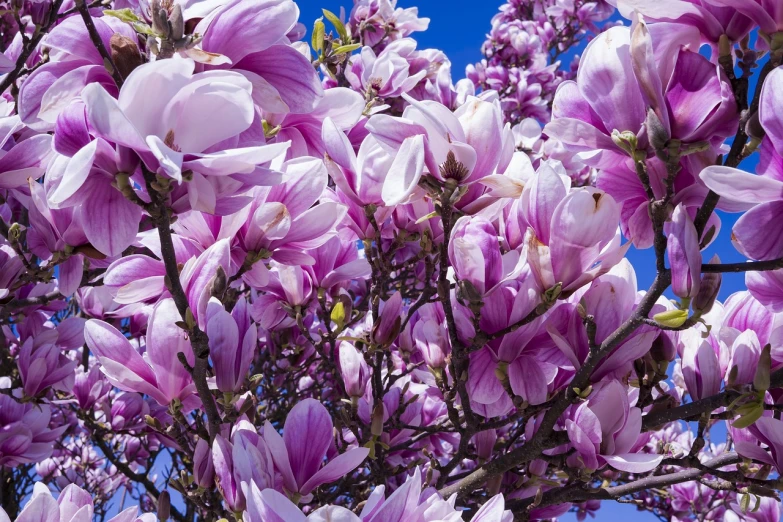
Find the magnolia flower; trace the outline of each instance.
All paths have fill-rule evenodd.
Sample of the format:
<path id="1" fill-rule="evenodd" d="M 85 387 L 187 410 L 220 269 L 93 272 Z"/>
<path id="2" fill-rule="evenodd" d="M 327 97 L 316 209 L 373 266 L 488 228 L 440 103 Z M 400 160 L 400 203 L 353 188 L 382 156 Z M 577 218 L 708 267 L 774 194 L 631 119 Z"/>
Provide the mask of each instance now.
<path id="1" fill-rule="evenodd" d="M 283 430 L 283 438 L 279 435 L 272 425 L 267 421 L 264 428 L 263 437 L 270 450 L 277 470 L 282 476 L 283 486 L 288 495 L 307 496 L 319 485 L 331 482 L 352 471 L 363 462 L 369 453 L 369 449 L 363 447 L 350 449 L 344 453 L 335 457 L 322 467 L 323 460 L 332 442 L 332 421 L 325 407 L 314 399 L 305 399 L 292 408 L 288 414 Z"/>
<path id="2" fill-rule="evenodd" d="M 442 182 L 449 180 L 461 185 L 470 184 L 498 171 L 504 171 L 512 159 L 514 139 L 509 126 L 504 126 L 498 102 L 475 97 L 471 97 L 454 112 L 436 102 L 427 101 L 419 102 L 402 95 L 410 104 L 399 118 L 381 114 L 373 116 L 367 123 L 367 128 L 379 143 L 391 150 L 410 158 L 401 164 L 410 168 L 392 169 L 383 183 L 382 197 L 387 206 L 406 201 L 414 194 L 423 171 L 420 165 L 422 160 L 431 176 Z"/>
<path id="3" fill-rule="evenodd" d="M 30 74 L 20 86 L 18 102 L 18 112 L 22 122 L 31 128 L 40 132 L 49 131 L 53 129 L 58 116 L 85 87 L 91 84 L 99 85 L 115 96 L 118 92 L 117 86 L 104 66 L 102 56 L 91 42 L 90 36 L 83 20 L 77 16 L 71 16 L 64 19 L 47 34 L 43 43 L 49 50 L 49 60 Z M 131 26 L 114 17 L 104 16 L 99 18 L 92 18 L 92 22 L 105 48 L 111 50 L 111 38 L 115 33 L 133 41 L 137 41 L 137 35 Z"/>
<path id="4" fill-rule="evenodd" d="M 203 35 L 201 46 L 204 51 L 225 56 L 230 60 L 230 65 L 219 65 L 220 71 L 212 69 L 211 73 L 220 76 L 227 67 L 245 77 L 252 86 L 252 101 L 265 112 L 304 114 L 310 113 L 325 94 L 309 58 L 289 44 L 287 34 L 295 28 L 299 14 L 299 7 L 291 0 L 230 0 L 222 7 L 200 21 L 193 32 Z"/>
<path id="5" fill-rule="evenodd" d="M 569 438 L 577 451 L 583 466 L 592 470 L 600 469 L 605 463 L 618 470 L 634 473 L 642 473 L 654 469 L 663 459 L 662 455 L 638 453 L 646 440 L 641 433 L 642 414 L 639 408 L 630 406 L 626 388 L 618 380 L 608 380 L 595 387 L 588 400 L 573 409 L 565 423 Z"/>
<path id="6" fill-rule="evenodd" d="M 697 231 L 686 211 L 682 205 L 678 205 L 673 212 L 671 224 L 668 228 L 668 254 L 672 275 L 672 292 L 680 298 L 693 298 L 699 293 L 702 258 Z"/>
<path id="7" fill-rule="evenodd" d="M 736 42 L 740 40 L 752 30 L 754 22 L 733 3 L 721 5 L 721 1 L 711 0 L 698 0 L 694 1 L 676 0 L 664 0 L 657 2 L 649 2 L 642 0 L 610 0 L 612 4 L 616 5 L 623 16 L 629 19 L 633 19 L 633 11 L 640 13 L 649 21 L 673 22 L 690 25 L 697 28 L 703 39 L 709 42 L 716 48 L 722 34 L 726 35 L 731 41 Z"/>
<path id="8" fill-rule="evenodd" d="M 194 364 L 194 355 L 189 341 L 180 327 L 174 324 L 182 320 L 172 298 L 164 299 L 156 305 L 150 317 L 146 341 L 146 352 L 143 357 L 116 328 L 100 320 L 92 319 L 85 324 L 85 342 L 102 366 L 102 370 L 112 384 L 123 390 L 142 393 L 150 396 L 163 406 L 167 406 L 173 400 L 180 400 L 187 411 L 199 404 L 192 379 L 182 364 L 172 364 L 178 362 L 177 353 L 183 353 L 191 366 Z"/>
<path id="9" fill-rule="evenodd" d="M 100 84 L 91 84 L 82 91 L 88 120 L 98 138 L 135 150 L 150 170 L 181 182 L 185 171 L 192 171 L 194 186 L 202 185 L 203 176 L 228 176 L 253 173 L 258 166 L 267 162 L 284 152 L 288 144 L 243 144 L 238 137 L 253 124 L 255 114 L 251 95 L 252 85 L 243 75 L 229 71 L 211 71 L 194 73 L 194 61 L 184 60 L 161 60 L 138 67 L 126 79 L 116 101 Z M 74 192 L 87 176 L 80 171 L 72 167 L 63 182 L 68 184 Z"/>
<path id="10" fill-rule="evenodd" d="M 609 270 L 622 259 L 630 244 L 621 246 L 617 226 L 619 219 L 619 207 L 611 196 L 595 188 L 580 188 L 568 192 L 563 179 L 549 165 L 544 164 L 539 169 L 533 180 L 527 184 L 521 197 L 522 214 L 527 222 L 524 256 L 542 289 L 550 289 L 561 283 L 563 292 L 570 293 Z"/>
<path id="11" fill-rule="evenodd" d="M 408 37 L 393 42 L 377 55 L 371 47 L 366 46 L 362 48 L 359 55 L 351 57 L 348 66 L 345 70 L 345 77 L 355 90 L 383 98 L 397 97 L 410 91 L 426 74 L 425 69 L 411 75 L 409 60 L 416 47 L 416 42 Z"/>
<path id="12" fill-rule="evenodd" d="M 257 329 L 251 322 L 246 299 L 240 299 L 230 313 L 225 310 L 218 299 L 211 297 L 207 305 L 206 314 L 206 333 L 209 339 L 210 357 L 215 372 L 217 388 L 224 393 L 237 392 L 243 385 L 256 352 L 257 336 Z"/>
<path id="13" fill-rule="evenodd" d="M 601 34 L 590 43 L 582 56 L 576 82 L 568 81 L 560 85 L 553 103 L 553 120 L 543 129 L 546 134 L 559 140 L 586 164 L 600 168 L 618 166 L 629 154 L 616 142 L 612 132 L 627 133 L 636 137 L 638 150 L 652 149 L 650 131 L 642 132 L 648 117 L 648 107 L 654 113 L 666 141 L 672 137 L 685 143 L 712 142 L 720 143 L 736 130 L 736 107 L 730 86 L 719 69 L 698 53 L 698 34 L 689 34 L 687 26 L 669 26 L 662 28 L 668 33 L 657 35 L 659 25 L 647 26 L 637 18 L 633 28 L 614 27 Z"/>
<path id="14" fill-rule="evenodd" d="M 94 513 L 93 497 L 85 490 L 74 484 L 67 485 L 60 493 L 57 499 L 53 497 L 47 486 L 42 482 L 35 482 L 32 495 L 17 517 L 15 522 L 28 522 L 38 520 L 53 522 L 88 522 L 92 521 Z M 139 506 L 133 506 L 124 510 L 107 522 L 154 522 L 158 519 L 151 513 L 139 514 Z M 0 507 L 0 520 L 11 521 L 4 510 Z"/>
<path id="15" fill-rule="evenodd" d="M 49 429 L 52 413 L 51 406 L 47 404 L 37 405 L 30 403 L 20 403 L 10 396 L 5 394 L 0 394 L 0 465 L 10 467 L 39 462 L 47 458 L 52 454 L 54 442 L 59 439 L 68 428 L 67 424 L 54 429 Z"/>

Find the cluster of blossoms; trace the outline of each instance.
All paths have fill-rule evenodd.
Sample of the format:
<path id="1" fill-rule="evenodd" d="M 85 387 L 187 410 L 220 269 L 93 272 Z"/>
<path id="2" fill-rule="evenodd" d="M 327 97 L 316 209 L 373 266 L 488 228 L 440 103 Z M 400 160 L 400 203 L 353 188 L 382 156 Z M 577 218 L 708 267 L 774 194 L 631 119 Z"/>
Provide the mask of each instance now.
<path id="1" fill-rule="evenodd" d="M 544 122 L 550 118 L 552 101 L 557 87 L 564 80 L 572 78 L 578 63 L 578 56 L 568 71 L 560 67 L 559 57 L 576 46 L 591 33 L 601 32 L 597 24 L 606 21 L 615 9 L 606 0 L 512 0 L 500 6 L 500 12 L 493 17 L 490 31 L 482 49 L 485 58 L 480 62 L 467 68 L 467 76 L 476 86 L 497 91 L 501 99 L 501 106 L 508 121 L 517 124 L 528 118 Z"/>
<path id="2" fill-rule="evenodd" d="M 536 168 L 542 159 L 556 159 L 562 163 L 576 185 L 589 184 L 595 172 L 577 159 L 556 140 L 542 136 L 541 124 L 550 121 L 555 92 L 560 84 L 575 77 L 580 57 L 575 55 L 568 69 L 561 67 L 560 57 L 576 49 L 588 38 L 602 31 L 596 24 L 606 21 L 615 9 L 605 0 L 513 0 L 500 6 L 500 11 L 492 20 L 492 28 L 482 48 L 484 59 L 479 63 L 467 67 L 467 76 L 478 88 L 497 91 L 505 120 L 512 124 L 516 149 L 527 152 Z"/>
<path id="3" fill-rule="evenodd" d="M 612 12 L 603 2 L 527 2 L 505 6 L 494 23 L 493 81 L 452 81 L 449 60 L 439 50 L 418 50 L 411 36 L 429 21 L 386 0 L 357 0 L 347 21 L 328 11 L 314 25 L 308 46 L 294 0 L 13 1 L 2 18 L 0 77 L 0 522 L 73 521 L 151 522 L 234 519 L 249 522 L 505 522 L 594 515 L 604 501 L 624 501 L 667 520 L 779 521 L 783 442 L 783 10 L 772 0 L 673 0 L 612 2 L 631 23 L 608 28 L 588 44 L 572 79 L 549 64 Z M 702 251 L 723 237 L 717 210 L 741 213 L 730 239 L 748 263 L 704 261 Z M 653 252 L 656 279 L 645 292 L 626 254 L 631 246 Z M 724 272 L 745 272 L 746 289 L 717 301 Z M 533 76 L 546 90 L 531 89 L 514 109 L 506 82 L 531 85 Z M 758 154 L 756 174 L 737 169 L 743 159 Z M 539 124 L 525 116 L 542 119 L 549 150 L 538 144 Z"/>

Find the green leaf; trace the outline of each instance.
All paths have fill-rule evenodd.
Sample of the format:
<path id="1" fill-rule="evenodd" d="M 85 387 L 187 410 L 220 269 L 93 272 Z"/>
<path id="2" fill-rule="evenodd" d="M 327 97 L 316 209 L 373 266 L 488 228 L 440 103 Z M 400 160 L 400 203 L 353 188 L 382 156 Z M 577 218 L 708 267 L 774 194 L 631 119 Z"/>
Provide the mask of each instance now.
<path id="1" fill-rule="evenodd" d="M 137 23 L 132 24 L 135 31 L 138 33 L 150 36 L 157 36 L 157 35 L 150 26 L 144 23 L 141 22 Z"/>
<path id="2" fill-rule="evenodd" d="M 682 326 L 688 318 L 688 310 L 670 310 L 653 315 L 653 320 L 666 327 L 675 328 Z"/>
<path id="3" fill-rule="evenodd" d="M 139 17 L 129 8 L 114 10 L 104 10 L 103 13 L 104 15 L 111 16 L 117 18 L 122 21 L 128 23 L 142 23 L 145 21 Z"/>
<path id="4" fill-rule="evenodd" d="M 765 391 L 769 389 L 770 385 L 771 361 L 771 345 L 767 344 L 762 350 L 760 355 L 753 382 L 754 389 L 761 391 Z"/>
<path id="5" fill-rule="evenodd" d="M 323 51 L 324 45 L 325 26 L 321 17 L 315 21 L 312 34 L 311 41 L 312 46 L 317 55 L 320 57 Z"/>
<path id="6" fill-rule="evenodd" d="M 346 316 L 345 312 L 345 308 L 342 301 L 337 301 L 333 307 L 330 316 L 331 320 L 337 325 L 340 330 L 342 330 L 345 320 Z"/>
<path id="7" fill-rule="evenodd" d="M 732 425 L 734 428 L 741 429 L 745 428 L 751 425 L 757 421 L 763 414 L 764 409 L 761 404 L 757 404 L 755 408 L 751 409 L 747 414 L 743 415 L 733 422 Z"/>
<path id="8" fill-rule="evenodd" d="M 363 46 L 359 43 L 352 44 L 339 46 L 333 49 L 334 54 L 341 54 L 345 53 L 346 54 L 350 53 L 359 48 Z"/>
<path id="9" fill-rule="evenodd" d="M 348 34 L 345 26 L 338 16 L 326 9 L 322 9 L 324 16 L 333 24 L 337 31 L 342 43 L 347 44 L 345 43 L 351 42 L 351 38 Z"/>

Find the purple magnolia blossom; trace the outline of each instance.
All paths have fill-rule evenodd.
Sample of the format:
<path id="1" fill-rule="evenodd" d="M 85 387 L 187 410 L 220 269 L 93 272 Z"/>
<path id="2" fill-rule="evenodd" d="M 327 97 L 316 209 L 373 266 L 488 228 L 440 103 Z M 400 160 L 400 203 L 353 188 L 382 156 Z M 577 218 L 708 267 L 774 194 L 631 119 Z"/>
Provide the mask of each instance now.
<path id="1" fill-rule="evenodd" d="M 316 205 L 326 188 L 328 178 L 323 163 L 313 158 L 300 158 L 287 163 L 284 167 L 287 177 L 285 182 L 271 188 L 256 188 L 252 194 L 254 199 L 248 207 L 228 218 L 239 241 L 239 248 L 231 253 L 239 266 L 245 263 L 250 266 L 242 278 L 253 287 L 264 288 L 269 282 L 267 263 L 269 259 L 291 266 L 312 265 L 315 260 L 304 251 L 319 247 L 336 235 L 335 224 L 342 220 L 346 208 L 333 201 L 323 201 Z"/>
<path id="2" fill-rule="evenodd" d="M 338 353 L 339 366 L 346 392 L 350 398 L 357 398 L 364 395 L 371 373 L 362 353 L 349 343 L 344 341 L 339 344 Z"/>
<path id="3" fill-rule="evenodd" d="M 257 329 L 251 322 L 247 301 L 242 299 L 237 303 L 231 313 L 227 312 L 219 301 L 213 297 L 207 305 L 206 314 L 206 332 L 210 340 L 210 357 L 215 371 L 217 388 L 222 392 L 227 393 L 239 391 L 248 373 L 251 362 L 255 355 L 257 340 Z"/>
<path id="4" fill-rule="evenodd" d="M 637 452 L 647 440 L 641 434 L 642 411 L 630 405 L 629 399 L 626 389 L 618 380 L 608 380 L 595 387 L 587 401 L 573 409 L 565 423 L 570 439 L 576 449 L 584 467 L 591 469 L 598 469 L 606 463 L 618 470 L 636 473 L 642 473 L 655 468 L 663 459 L 663 455 L 647 454 Z"/>
<path id="5" fill-rule="evenodd" d="M 79 362 L 69 359 L 58 346 L 43 339 L 44 335 L 37 338 L 30 337 L 23 343 L 19 353 L 18 366 L 23 385 L 24 394 L 28 397 L 35 397 L 50 386 L 65 390 L 72 389 L 75 377 L 74 370 Z"/>
<path id="6" fill-rule="evenodd" d="M 479 217 L 473 218 L 463 217 L 454 224 L 449 245 L 449 258 L 454 268 L 456 278 L 461 281 L 467 281 L 483 296 L 490 294 L 494 289 L 508 280 L 515 279 L 524 267 L 524 259 L 520 258 L 518 251 L 511 251 L 504 256 L 501 254 L 497 231 L 490 222 Z"/>
<path id="7" fill-rule="evenodd" d="M 263 437 L 270 450 L 277 470 L 282 476 L 284 490 L 290 495 L 305 496 L 309 494 L 319 485 L 331 482 L 352 471 L 363 462 L 369 453 L 368 448 L 353 448 L 334 458 L 322 467 L 323 461 L 332 442 L 332 421 L 326 409 L 318 402 L 312 399 L 305 399 L 292 408 L 285 422 L 282 438 L 268 421 L 265 425 Z"/>
<path id="8" fill-rule="evenodd" d="M 0 397 L 0 465 L 10 467 L 39 462 L 52 454 L 54 442 L 59 439 L 68 427 L 68 425 L 53 429 L 49 428 L 52 411 L 48 404 L 37 406 L 30 403 L 23 404 L 3 393 Z"/>
<path id="9" fill-rule="evenodd" d="M 377 55 L 371 47 L 363 47 L 359 56 L 354 58 L 345 71 L 346 79 L 356 91 L 383 98 L 399 97 L 404 93 L 408 93 L 425 76 L 426 71 L 422 70 L 414 74 L 410 71 L 409 60 L 416 47 L 416 42 L 408 37 L 393 42 Z"/>
<path id="10" fill-rule="evenodd" d="M 702 258 L 697 231 L 686 211 L 682 205 L 678 205 L 673 212 L 671 223 L 668 230 L 668 253 L 672 274 L 672 292 L 680 298 L 691 298 L 696 296 L 699 292 L 701 281 L 701 268 Z"/>
<path id="11" fill-rule="evenodd" d="M 675 22 L 692 26 L 698 29 L 702 39 L 717 48 L 720 37 L 724 34 L 733 42 L 739 41 L 749 33 L 754 26 L 753 20 L 747 16 L 734 4 L 728 4 L 721 5 L 721 1 L 709 0 L 665 0 L 653 3 L 640 0 L 610 0 L 625 18 L 632 19 L 634 10 L 643 16 L 649 21 Z"/>
<path id="12" fill-rule="evenodd" d="M 720 390 L 723 373 L 720 366 L 718 356 L 715 351 L 714 346 L 709 340 L 701 340 L 701 341 L 686 343 L 683 350 L 682 359 L 682 373 L 688 392 L 695 401 L 715 394 Z"/>
<path id="13" fill-rule="evenodd" d="M 38 179 L 43 175 L 52 155 L 51 150 L 52 140 L 51 136 L 45 134 L 32 136 L 24 140 L 15 143 L 11 135 L 16 126 L 9 128 L 5 124 L 0 129 L 0 189 L 17 189 L 27 186 L 29 179 Z"/>
<path id="14" fill-rule="evenodd" d="M 419 18 L 417 7 L 410 7 L 406 8 L 396 7 L 397 0 L 356 0 L 350 14 L 350 25 L 354 36 L 358 37 L 364 45 L 375 48 L 382 47 L 391 41 L 408 36 L 414 32 L 424 31 L 429 27 L 430 18 Z"/>
<path id="15" fill-rule="evenodd" d="M 250 489 L 248 506 L 243 515 L 243 519 L 249 522 L 361 522 L 361 519 L 348 509 L 338 506 L 325 506 L 317 509 L 307 516 L 288 498 L 279 492 L 272 489 L 266 489 L 262 491 L 253 483 Z"/>
<path id="16" fill-rule="evenodd" d="M 90 84 L 100 85 L 114 96 L 118 93 L 117 86 L 103 64 L 103 58 L 92 43 L 84 22 L 77 16 L 72 16 L 65 19 L 46 35 L 45 44 L 49 49 L 49 61 L 31 73 L 22 85 L 19 94 L 19 118 L 29 127 L 39 131 L 49 131 L 54 129 L 59 115 L 72 100 L 80 95 L 81 91 Z M 113 17 L 106 16 L 91 19 L 105 48 L 111 48 L 110 42 L 112 35 L 117 34 L 136 42 L 137 38 L 135 31 L 127 24 Z"/>
<path id="17" fill-rule="evenodd" d="M 93 498 L 88 492 L 76 485 L 70 484 L 61 491 L 57 499 L 53 497 L 47 486 L 42 482 L 38 482 L 34 485 L 32 496 L 16 518 L 16 522 L 32 522 L 38 520 L 44 520 L 50 522 L 88 522 L 93 519 L 94 509 Z M 138 506 L 132 506 L 122 511 L 117 515 L 109 520 L 109 522 L 153 522 L 157 519 L 153 513 L 140 514 Z M 10 520 L 4 510 L 0 507 L 0 519 Z"/>
<path id="18" fill-rule="evenodd" d="M 619 220 L 619 207 L 611 196 L 594 188 L 575 189 L 569 192 L 562 177 L 550 166 L 545 164 L 540 167 L 532 181 L 526 185 L 521 198 L 521 219 L 527 221 L 519 224 L 519 230 L 526 229 L 524 255 L 542 289 L 549 289 L 560 283 L 564 292 L 574 291 L 609 270 L 622 259 L 630 244 L 620 246 L 620 238 L 616 227 Z"/>
<path id="19" fill-rule="evenodd" d="M 295 30 L 300 8 L 291 0 L 232 0 L 200 21 L 193 32 L 203 35 L 201 46 L 204 51 L 225 56 L 231 63 L 219 65 L 219 70 L 229 69 L 244 76 L 251 85 L 253 102 L 266 113 L 287 114 L 309 114 L 325 94 L 317 75 L 307 56 L 290 44 L 287 35 Z M 211 74 L 222 75 L 215 67 L 207 66 Z"/>
<path id="20" fill-rule="evenodd" d="M 409 97 L 403 96 L 410 104 L 399 118 L 383 115 L 375 115 L 367 122 L 367 128 L 382 146 L 398 151 L 397 160 L 406 168 L 392 169 L 383 182 L 382 197 L 386 205 L 393 205 L 407 200 L 414 196 L 425 165 L 430 175 L 442 182 L 449 180 L 461 185 L 475 182 L 498 171 L 504 171 L 510 162 L 513 154 L 513 138 L 509 126 L 504 126 L 498 103 L 478 98 L 470 98 L 454 112 L 439 103 L 428 101 L 418 102 Z M 402 154 L 406 158 L 404 162 L 399 159 Z"/>
<path id="21" fill-rule="evenodd" d="M 614 141 L 613 132 L 627 132 L 637 137 L 637 149 L 644 151 L 651 149 L 650 131 L 644 132 L 649 106 L 655 114 L 667 138 L 676 138 L 684 143 L 721 142 L 736 129 L 736 107 L 730 87 L 720 70 L 697 52 L 698 38 L 689 37 L 686 26 L 660 25 L 648 26 L 637 19 L 633 28 L 613 27 L 590 42 L 581 60 L 577 80 L 565 82 L 559 87 L 554 101 L 553 120 L 543 129 L 546 134 L 559 140 L 587 164 L 600 168 L 617 167 L 629 155 Z M 623 111 L 613 110 L 619 105 L 626 107 Z M 659 35 L 658 31 L 669 31 Z"/>
<path id="22" fill-rule="evenodd" d="M 181 401 L 187 410 L 195 407 L 198 403 L 192 378 L 181 364 L 170 364 L 177 359 L 177 353 L 184 353 L 190 364 L 194 364 L 194 356 L 190 344 L 180 328 L 175 323 L 181 320 L 179 313 L 172 299 L 164 299 L 156 306 L 151 315 L 146 340 L 146 352 L 144 356 L 140 355 L 136 348 L 114 327 L 100 320 L 92 319 L 87 322 L 85 328 L 85 340 L 92 353 L 95 354 L 102 366 L 102 370 L 112 384 L 123 390 L 143 393 L 153 398 L 160 404 L 165 406 L 175 399 Z"/>
<path id="23" fill-rule="evenodd" d="M 769 42 L 767 38 L 783 30 L 783 7 L 774 0 L 741 0 L 735 3 L 728 0 L 708 0 L 710 4 L 726 8 L 733 9 L 745 15 L 755 23 L 766 36 L 761 40 Z"/>
<path id="24" fill-rule="evenodd" d="M 769 416 L 763 416 L 748 428 L 753 440 L 738 440 L 735 445 L 738 453 L 743 456 L 757 460 L 775 467 L 779 473 L 783 466 L 783 439 L 781 439 L 781 428 L 783 428 L 783 421 Z"/>
<path id="25" fill-rule="evenodd" d="M 235 176 L 254 173 L 260 178 L 254 183 L 263 182 L 265 170 L 256 168 L 284 152 L 286 144 L 265 145 L 249 136 L 243 139 L 242 135 L 253 123 L 255 114 L 252 96 L 252 84 L 241 74 L 229 71 L 213 71 L 194 73 L 194 63 L 187 59 L 155 62 L 138 67 L 126 80 L 116 100 L 99 84 L 91 84 L 82 92 L 88 121 L 96 137 L 137 152 L 150 170 L 181 182 L 185 171 L 192 171 L 192 186 L 204 188 L 207 176 Z M 63 180 L 74 191 L 87 177 L 70 168 L 74 172 Z M 191 194 L 191 205 L 206 197 L 201 191 Z M 201 210 L 216 211 L 206 201 L 207 208 Z M 140 99 L 149 100 L 140 105 Z M 148 90 L 167 89 L 154 92 Z"/>

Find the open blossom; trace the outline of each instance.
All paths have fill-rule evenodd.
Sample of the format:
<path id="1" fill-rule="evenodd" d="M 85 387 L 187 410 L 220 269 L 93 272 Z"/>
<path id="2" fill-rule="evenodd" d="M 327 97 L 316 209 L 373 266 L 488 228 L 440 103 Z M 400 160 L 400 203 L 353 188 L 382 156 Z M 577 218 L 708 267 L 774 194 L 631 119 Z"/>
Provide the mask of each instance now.
<path id="1" fill-rule="evenodd" d="M 268 421 L 264 427 L 264 438 L 270 449 L 277 470 L 282 475 L 283 486 L 288 493 L 306 496 L 317 486 L 334 481 L 357 467 L 367 456 L 370 451 L 366 448 L 353 448 L 340 455 L 335 457 L 322 467 L 322 462 L 330 446 L 332 438 L 332 421 L 325 407 L 311 398 L 298 403 L 291 411 L 286 419 L 282 438 Z"/>
<path id="2" fill-rule="evenodd" d="M 549 289 L 560 283 L 564 292 L 576 290 L 596 277 L 610 270 L 623 256 L 630 244 L 621 246 L 616 227 L 619 220 L 619 207 L 611 196 L 595 188 L 567 189 L 562 178 L 548 165 L 542 165 L 531 183 L 527 184 L 522 195 L 523 218 L 527 223 L 525 241 L 525 256 L 542 289 Z"/>
<path id="3" fill-rule="evenodd" d="M 354 89 L 384 98 L 397 97 L 411 90 L 427 72 L 423 70 L 413 74 L 409 73 L 410 65 L 408 61 L 410 53 L 415 50 L 416 42 L 407 38 L 393 42 L 377 55 L 370 47 L 363 47 L 359 56 L 352 59 L 350 66 L 345 71 L 346 78 Z"/>
<path id="4" fill-rule="evenodd" d="M 184 366 L 170 363 L 177 360 L 177 353 L 183 353 L 192 366 L 194 359 L 192 349 L 179 326 L 175 325 L 180 316 L 172 299 L 160 301 L 150 317 L 145 356 L 140 355 L 136 348 L 114 327 L 102 321 L 94 319 L 87 322 L 85 328 L 85 342 L 101 363 L 103 371 L 112 384 L 123 390 L 143 393 L 152 397 L 160 404 L 165 406 L 175 399 L 192 408 L 198 401 L 194 394 L 195 387 Z"/>
<path id="5" fill-rule="evenodd" d="M 690 25 L 698 29 L 702 39 L 717 47 L 720 37 L 725 34 L 731 41 L 739 41 L 749 33 L 754 26 L 755 22 L 733 4 L 727 4 L 721 5 L 721 1 L 709 0 L 665 0 L 653 3 L 642 0 L 611 0 L 617 7 L 622 15 L 631 20 L 633 11 L 643 15 L 650 21 L 675 22 Z"/>
<path id="6" fill-rule="evenodd" d="M 0 465 L 10 467 L 39 462 L 52 454 L 54 442 L 60 438 L 68 426 L 51 429 L 49 427 L 52 411 L 50 406 L 45 404 L 38 407 L 30 403 L 21 404 L 8 395 L 2 394 L 0 398 Z"/>
<path id="7" fill-rule="evenodd" d="M 55 27 L 46 35 L 45 44 L 49 49 L 49 61 L 31 73 L 22 85 L 19 94 L 19 117 L 29 127 L 39 131 L 48 131 L 53 129 L 60 113 L 89 84 L 100 85 L 112 95 L 116 95 L 118 91 L 116 84 L 103 64 L 103 59 L 97 49 L 92 45 L 88 31 L 80 17 L 71 16 Z M 130 26 L 113 17 L 106 16 L 91 19 L 105 48 L 111 48 L 111 37 L 116 34 L 121 35 L 133 41 L 137 40 L 135 32 Z"/>
<path id="8" fill-rule="evenodd" d="M 93 498 L 87 491 L 73 484 L 68 485 L 60 493 L 56 500 L 44 483 L 38 481 L 34 486 L 32 496 L 15 520 L 21 522 L 32 520 L 45 520 L 53 522 L 66 522 L 81 520 L 88 522 L 93 520 L 94 509 Z M 138 506 L 131 506 L 121 512 L 110 520 L 110 522 L 153 522 L 157 519 L 152 513 L 140 514 Z M 10 520 L 4 510 L 0 507 L 0 518 Z"/>
<path id="9" fill-rule="evenodd" d="M 409 36 L 414 32 L 426 30 L 430 22 L 430 18 L 419 18 L 417 7 L 397 7 L 397 0 L 356 0 L 350 14 L 350 23 L 354 36 L 359 37 L 365 46 L 374 47 L 382 46 L 390 41 Z"/>
<path id="10" fill-rule="evenodd" d="M 590 43 L 581 59 L 577 80 L 564 82 L 558 89 L 553 105 L 553 119 L 544 129 L 545 133 L 559 140 L 587 164 L 601 168 L 613 167 L 624 161 L 628 154 L 612 139 L 613 132 L 628 132 L 638 138 L 638 150 L 650 149 L 651 131 L 644 132 L 649 107 L 654 112 L 667 138 L 674 138 L 686 143 L 721 141 L 736 130 L 736 107 L 730 87 L 719 68 L 697 53 L 699 38 L 693 38 L 683 26 L 647 25 L 637 19 L 633 29 L 626 27 L 614 27 L 603 33 Z M 626 107 L 624 111 L 615 111 L 616 106 Z M 669 32 L 658 35 L 664 28 Z M 698 92 L 698 103 L 694 98 Z"/>
<path id="11" fill-rule="evenodd" d="M 619 381 L 611 380 L 594 390 L 589 399 L 574 409 L 566 423 L 569 437 L 575 446 L 584 466 L 589 469 L 597 469 L 607 462 L 611 467 L 624 471 L 639 473 L 651 470 L 659 464 L 663 457 L 659 455 L 638 453 L 638 449 L 643 445 L 644 437 L 640 434 L 642 418 L 640 409 L 630 405 L 627 391 Z"/>
<path id="12" fill-rule="evenodd" d="M 308 58 L 290 43 L 288 35 L 295 31 L 300 9 L 293 0 L 232 0 L 202 19 L 195 27 L 194 32 L 204 36 L 201 45 L 204 51 L 225 56 L 230 62 L 205 67 L 220 76 L 219 70 L 230 69 L 246 77 L 252 87 L 253 102 L 265 112 L 281 114 L 287 113 L 304 114 L 311 112 L 325 93 Z"/>
<path id="13" fill-rule="evenodd" d="M 382 196 L 385 204 L 395 204 L 408 200 L 414 193 L 423 172 L 421 155 L 423 150 L 423 162 L 431 176 L 442 182 L 450 180 L 460 185 L 472 183 L 507 167 L 513 154 L 513 137 L 508 126 L 504 126 L 498 103 L 475 97 L 470 99 L 453 113 L 441 104 L 429 101 L 417 102 L 410 98 L 405 98 L 410 104 L 399 118 L 383 115 L 372 116 L 366 127 L 380 143 L 401 155 L 405 154 L 411 158 L 404 163 L 408 168 L 391 170 L 384 182 Z"/>
<path id="14" fill-rule="evenodd" d="M 182 182 L 183 171 L 192 171 L 194 185 L 203 185 L 203 176 L 229 176 L 257 172 L 263 181 L 263 170 L 255 169 L 282 153 L 287 145 L 266 145 L 250 140 L 243 140 L 240 135 L 250 127 L 254 119 L 252 84 L 241 74 L 229 71 L 213 71 L 194 73 L 194 62 L 187 60 L 174 60 L 170 62 L 159 61 L 138 67 L 126 80 L 116 100 L 99 84 L 91 84 L 81 93 L 86 105 L 87 118 L 96 136 L 116 145 L 127 147 L 137 152 L 150 170 Z M 217 149 L 213 147 L 224 142 L 231 144 Z M 68 183 L 77 183 L 85 180 L 77 178 Z"/>

